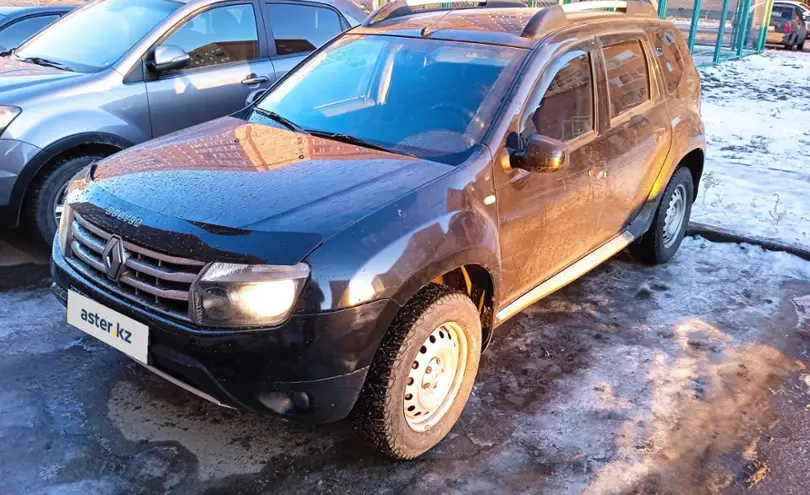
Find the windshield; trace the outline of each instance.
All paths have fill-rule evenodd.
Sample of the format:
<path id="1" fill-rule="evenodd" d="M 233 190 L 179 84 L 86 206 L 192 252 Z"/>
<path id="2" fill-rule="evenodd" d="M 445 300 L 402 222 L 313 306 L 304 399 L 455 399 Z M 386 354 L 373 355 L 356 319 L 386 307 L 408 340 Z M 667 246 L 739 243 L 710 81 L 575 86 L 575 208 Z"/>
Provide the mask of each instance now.
<path id="1" fill-rule="evenodd" d="M 268 119 L 261 111 L 275 113 L 310 131 L 347 135 L 393 151 L 455 165 L 467 159 L 484 136 L 526 53 L 523 49 L 456 42 L 383 36 L 359 36 L 349 35 L 339 40 L 303 64 L 259 103 L 259 110 L 250 117 L 252 121 L 266 123 Z"/>
<path id="2" fill-rule="evenodd" d="M 40 58 L 57 62 L 77 72 L 97 72 L 105 69 L 116 62 L 138 41 L 169 15 L 180 7 L 180 3 L 164 0 L 104 0 L 90 5 L 68 16 L 45 30 L 37 37 L 25 44 L 16 52 L 16 56 L 23 59 Z"/>

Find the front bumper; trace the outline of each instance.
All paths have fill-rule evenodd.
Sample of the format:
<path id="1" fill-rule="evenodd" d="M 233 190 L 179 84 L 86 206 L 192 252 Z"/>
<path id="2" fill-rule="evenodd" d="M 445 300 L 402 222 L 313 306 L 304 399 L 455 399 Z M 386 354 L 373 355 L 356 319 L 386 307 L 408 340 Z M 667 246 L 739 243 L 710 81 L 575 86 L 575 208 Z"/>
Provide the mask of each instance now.
<path id="1" fill-rule="evenodd" d="M 14 194 L 15 190 L 19 192 L 18 182 L 26 167 L 41 150 L 33 145 L 18 140 L 0 139 L 0 226 L 16 226 L 19 209 L 20 194 Z"/>
<path id="2" fill-rule="evenodd" d="M 68 290 L 75 291 L 148 326 L 150 330 L 148 367 L 178 385 L 198 395 L 221 405 L 281 416 L 285 418 L 320 424 L 340 420 L 348 415 L 355 403 L 365 379 L 373 352 L 382 336 L 377 321 L 387 322 L 399 307 L 390 300 L 382 300 L 339 311 L 307 315 L 295 315 L 278 328 L 244 331 L 203 331 L 153 313 L 124 299 L 97 288 L 69 265 L 59 251 L 55 248 L 51 265 L 54 294 L 65 304 Z"/>

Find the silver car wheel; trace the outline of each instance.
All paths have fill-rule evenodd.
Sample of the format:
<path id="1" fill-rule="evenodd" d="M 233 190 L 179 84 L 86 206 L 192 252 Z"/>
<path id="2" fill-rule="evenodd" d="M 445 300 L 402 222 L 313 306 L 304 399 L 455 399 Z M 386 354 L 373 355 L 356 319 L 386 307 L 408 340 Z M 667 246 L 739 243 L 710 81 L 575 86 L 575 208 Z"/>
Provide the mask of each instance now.
<path id="1" fill-rule="evenodd" d="M 687 206 L 686 202 L 687 198 L 686 188 L 683 184 L 679 184 L 673 193 L 668 204 L 664 221 L 663 232 L 663 244 L 665 248 L 670 248 L 678 239 L 685 220 Z"/>
<path id="2" fill-rule="evenodd" d="M 69 184 L 69 182 L 62 185 L 55 196 L 52 209 L 55 221 L 57 226 L 60 224 L 61 217 L 64 210 L 65 201 Z"/>
<path id="3" fill-rule="evenodd" d="M 460 324 L 453 322 L 447 322 L 438 327 L 425 339 L 412 364 L 407 381 L 403 403 L 403 409 L 408 426 L 415 431 L 423 432 L 433 427 L 443 418 L 454 402 L 463 381 L 467 366 L 468 344 L 468 336 Z"/>

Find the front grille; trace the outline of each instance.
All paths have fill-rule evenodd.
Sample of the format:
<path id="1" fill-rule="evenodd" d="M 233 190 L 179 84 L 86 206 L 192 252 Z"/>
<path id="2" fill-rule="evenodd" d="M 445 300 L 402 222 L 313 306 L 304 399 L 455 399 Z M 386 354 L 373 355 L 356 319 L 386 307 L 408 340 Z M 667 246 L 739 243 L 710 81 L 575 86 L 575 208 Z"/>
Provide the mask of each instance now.
<path id="1" fill-rule="evenodd" d="M 114 235 L 92 224 L 75 213 L 70 226 L 69 252 L 66 257 L 69 263 L 97 284 L 115 293 L 172 317 L 188 321 L 189 292 L 192 284 L 197 278 L 205 263 L 198 261 L 164 254 L 124 241 L 124 270 L 117 282 L 110 280 L 105 273 L 105 265 L 102 257 L 106 242 Z"/>

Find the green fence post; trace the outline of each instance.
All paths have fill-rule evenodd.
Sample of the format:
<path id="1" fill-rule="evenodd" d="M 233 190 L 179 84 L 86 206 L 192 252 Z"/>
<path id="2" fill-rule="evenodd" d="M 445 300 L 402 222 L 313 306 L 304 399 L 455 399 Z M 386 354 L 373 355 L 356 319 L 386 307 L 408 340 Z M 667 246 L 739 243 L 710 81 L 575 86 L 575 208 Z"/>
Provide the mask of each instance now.
<path id="1" fill-rule="evenodd" d="M 738 37 L 736 51 L 738 57 L 742 57 L 749 32 L 748 25 L 750 13 L 750 8 L 752 0 L 743 0 L 744 10 L 742 14 L 741 21 L 737 28 L 738 32 Z"/>
<path id="2" fill-rule="evenodd" d="M 757 52 L 761 52 L 764 48 L 773 8 L 774 0 L 766 0 L 765 14 L 763 20 L 762 24 L 759 38 L 756 49 Z"/>
<path id="3" fill-rule="evenodd" d="M 694 50 L 695 40 L 697 32 L 699 20 L 701 5 L 701 0 L 694 0 L 693 12 L 688 39 L 688 46 L 691 54 Z"/>
<path id="4" fill-rule="evenodd" d="M 663 19 L 666 17 L 667 3 L 668 0 L 659 0 L 658 7 L 658 12 L 659 18 Z"/>
<path id="5" fill-rule="evenodd" d="M 723 42 L 725 27 L 727 20 L 730 0 L 724 0 L 721 15 L 720 23 L 717 35 L 717 39 L 715 45 L 713 60 L 715 64 L 719 63 L 720 59 L 721 50 Z"/>

